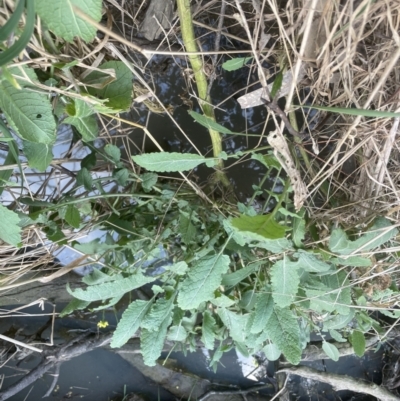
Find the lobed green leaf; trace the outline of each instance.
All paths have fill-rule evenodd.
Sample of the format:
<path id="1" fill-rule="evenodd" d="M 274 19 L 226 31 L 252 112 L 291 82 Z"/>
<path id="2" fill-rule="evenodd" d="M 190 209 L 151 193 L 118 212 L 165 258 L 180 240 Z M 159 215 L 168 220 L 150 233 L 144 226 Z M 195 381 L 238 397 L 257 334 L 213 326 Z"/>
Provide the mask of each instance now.
<path id="1" fill-rule="evenodd" d="M 114 332 L 110 346 L 113 348 L 117 348 L 123 346 L 136 332 L 139 328 L 143 318 L 147 312 L 152 303 L 151 301 L 136 300 L 129 305 L 122 315 L 121 319 L 118 324 L 116 329 Z"/>
<path id="2" fill-rule="evenodd" d="M 159 330 L 151 331 L 144 329 L 141 331 L 141 335 L 140 339 L 141 343 L 141 350 L 143 357 L 144 363 L 148 366 L 155 366 L 157 360 L 160 356 L 163 349 L 164 343 L 167 333 L 168 328 L 172 320 L 171 316 L 167 316 L 164 320 L 159 328 Z"/>
<path id="3" fill-rule="evenodd" d="M 261 293 L 257 294 L 257 299 L 255 307 L 253 314 L 253 319 L 251 327 L 250 332 L 255 334 L 260 333 L 263 331 L 273 311 L 274 306 L 273 302 L 273 298 L 269 292 Z"/>
<path id="4" fill-rule="evenodd" d="M 54 156 L 52 151 L 53 145 L 23 141 L 23 148 L 24 154 L 28 160 L 29 167 L 36 169 L 40 171 L 45 171 L 52 161 Z"/>
<path id="5" fill-rule="evenodd" d="M 381 246 L 397 235 L 398 229 L 394 227 L 390 228 L 393 224 L 385 218 L 378 218 L 370 229 L 356 240 L 352 241 L 348 239 L 347 235 L 341 228 L 337 228 L 332 231 L 329 243 L 329 249 L 333 252 L 342 255 L 348 255 L 357 251 L 369 251 Z"/>
<path id="6" fill-rule="evenodd" d="M 277 262 L 271 267 L 271 278 L 272 294 L 274 301 L 279 307 L 283 308 L 290 305 L 293 301 L 294 297 L 297 293 L 300 281 L 300 278 L 297 271 L 298 266 L 298 262 L 292 262 L 288 257 L 284 257 L 284 259 Z"/>
<path id="7" fill-rule="evenodd" d="M 225 255 L 217 255 L 200 259 L 190 270 L 186 279 L 182 282 L 182 286 L 177 299 L 179 307 L 185 310 L 194 309 L 198 307 L 201 303 L 214 298 L 214 292 L 221 283 L 223 274 L 228 270 L 229 264 L 229 257 Z"/>
<path id="8" fill-rule="evenodd" d="M 301 359 L 300 336 L 300 330 L 297 318 L 289 308 L 281 308 L 275 305 L 272 312 L 265 327 L 265 330 L 271 340 L 282 352 L 290 364 L 297 365 Z"/>
<path id="9" fill-rule="evenodd" d="M 203 314 L 202 331 L 202 335 L 201 339 L 204 344 L 206 349 L 212 350 L 214 349 L 215 335 L 215 330 L 216 324 L 215 320 L 212 315 L 209 311 L 205 311 Z"/>
<path id="10" fill-rule="evenodd" d="M 231 338 L 235 341 L 245 343 L 248 331 L 247 329 L 249 317 L 251 315 L 247 314 L 245 315 L 234 312 L 224 308 L 218 308 L 217 311 L 218 314 L 224 324 L 228 328 Z"/>
<path id="11" fill-rule="evenodd" d="M 76 298 L 87 301 L 97 301 L 119 296 L 131 291 L 155 280 L 155 277 L 148 277 L 141 274 L 137 274 L 124 278 L 118 275 L 117 279 L 113 281 L 91 286 L 86 289 L 81 289 L 79 288 L 72 292 L 68 285 L 67 289 L 70 294 Z"/>

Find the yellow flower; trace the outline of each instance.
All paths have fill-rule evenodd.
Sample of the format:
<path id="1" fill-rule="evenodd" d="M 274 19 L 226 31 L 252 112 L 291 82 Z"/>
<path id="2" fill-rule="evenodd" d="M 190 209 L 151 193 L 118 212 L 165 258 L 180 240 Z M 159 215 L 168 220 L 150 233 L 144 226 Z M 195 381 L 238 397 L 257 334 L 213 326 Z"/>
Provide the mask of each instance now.
<path id="1" fill-rule="evenodd" d="M 97 324 L 98 328 L 105 328 L 110 324 L 106 321 L 101 320 L 101 322 L 100 320 Z"/>

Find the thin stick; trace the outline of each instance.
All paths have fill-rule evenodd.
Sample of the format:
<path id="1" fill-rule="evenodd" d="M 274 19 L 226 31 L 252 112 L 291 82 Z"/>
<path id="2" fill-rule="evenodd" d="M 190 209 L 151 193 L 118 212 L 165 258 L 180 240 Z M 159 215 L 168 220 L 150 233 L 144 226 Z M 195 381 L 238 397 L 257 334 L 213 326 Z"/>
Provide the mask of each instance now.
<path id="1" fill-rule="evenodd" d="M 30 345 L 24 343 L 6 336 L 1 334 L 0 333 L 0 338 L 2 339 L 20 346 L 31 350 L 37 352 L 41 353 L 44 351 L 40 349 Z"/>
<path id="2" fill-rule="evenodd" d="M 360 393 L 369 394 L 383 401 L 400 401 L 400 398 L 394 395 L 384 388 L 376 384 L 359 379 L 355 379 L 348 376 L 324 372 L 304 366 L 300 366 L 296 367 L 286 368 L 277 371 L 277 373 L 285 373 L 289 375 L 292 374 L 300 376 L 304 378 L 326 383 L 332 386 L 337 391 L 349 390 Z"/>
<path id="3" fill-rule="evenodd" d="M 74 13 L 104 33 L 117 40 L 121 43 L 131 48 L 136 51 L 141 53 L 147 57 L 154 55 L 186 56 L 197 55 L 230 54 L 237 54 L 250 53 L 250 50 L 240 50 L 218 51 L 208 51 L 186 52 L 161 51 L 153 50 L 148 50 L 129 41 L 98 23 L 93 19 L 83 12 L 79 7 L 73 6 Z"/>

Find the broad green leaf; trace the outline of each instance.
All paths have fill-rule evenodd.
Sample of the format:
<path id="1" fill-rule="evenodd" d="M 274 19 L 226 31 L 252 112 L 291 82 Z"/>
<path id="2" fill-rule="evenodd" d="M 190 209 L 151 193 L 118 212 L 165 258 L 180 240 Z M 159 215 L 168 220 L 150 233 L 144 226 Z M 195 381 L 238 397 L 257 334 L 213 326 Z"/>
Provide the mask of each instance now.
<path id="1" fill-rule="evenodd" d="M 218 314 L 224 324 L 228 329 L 231 337 L 234 341 L 245 343 L 246 337 L 248 332 L 247 327 L 249 316 L 249 314 L 244 315 L 234 312 L 228 310 L 224 308 L 218 308 L 217 311 Z"/>
<path id="2" fill-rule="evenodd" d="M 373 264 L 370 258 L 366 258 L 359 256 L 349 256 L 351 257 L 343 258 L 331 258 L 330 261 L 331 262 L 336 265 L 350 266 L 353 267 L 369 267 Z"/>
<path id="3" fill-rule="evenodd" d="M 75 206 L 71 204 L 72 205 L 68 205 L 66 210 L 65 217 L 64 217 L 66 222 L 71 226 L 75 228 L 79 228 L 80 226 L 80 216 L 79 211 Z"/>
<path id="4" fill-rule="evenodd" d="M 293 301 L 298 289 L 300 278 L 297 271 L 298 262 L 292 262 L 288 257 L 284 257 L 284 259 L 277 262 L 271 267 L 271 278 L 272 294 L 274 301 L 279 307 L 283 308 L 290 305 Z"/>
<path id="5" fill-rule="evenodd" d="M 196 121 L 208 129 L 211 129 L 221 133 L 222 134 L 235 134 L 235 133 L 219 124 L 208 117 L 204 115 L 198 113 L 194 111 L 188 111 L 189 115 L 194 118 L 195 122 Z"/>
<path id="6" fill-rule="evenodd" d="M 246 63 L 252 59 L 254 57 L 239 57 L 226 61 L 222 64 L 222 68 L 227 71 L 232 71 L 237 70 L 241 68 L 246 65 Z"/>
<path id="7" fill-rule="evenodd" d="M 151 301 L 136 300 L 129 305 L 122 315 L 121 319 L 118 324 L 113 336 L 110 346 L 113 348 L 117 348 L 123 346 L 136 332 L 138 330 L 142 320 L 152 303 Z"/>
<path id="8" fill-rule="evenodd" d="M 119 275 L 117 280 L 110 282 L 103 283 L 98 285 L 93 285 L 89 287 L 86 290 L 77 288 L 74 292 L 68 286 L 67 288 L 68 292 L 75 297 L 82 300 L 89 301 L 95 301 L 102 300 L 119 296 L 131 291 L 155 280 L 155 277 L 147 277 L 140 274 L 136 274 L 125 278 L 120 277 Z"/>
<path id="9" fill-rule="evenodd" d="M 324 341 L 322 345 L 322 348 L 328 357 L 334 361 L 338 361 L 340 356 L 339 352 L 336 346 L 328 342 Z"/>
<path id="10" fill-rule="evenodd" d="M 115 169 L 113 172 L 112 176 L 114 180 L 119 184 L 117 185 L 125 186 L 127 185 L 129 178 L 129 173 L 128 169 L 124 168 L 120 168 L 122 169 Z"/>
<path id="11" fill-rule="evenodd" d="M 306 288 L 306 293 L 309 298 L 310 304 L 309 308 L 316 312 L 320 312 L 321 313 L 326 311 L 331 312 L 335 311 L 337 306 L 335 300 L 334 296 L 328 292 L 323 290 L 318 290 Z"/>
<path id="12" fill-rule="evenodd" d="M 338 342 L 345 342 L 347 341 L 337 330 L 331 329 L 330 328 L 329 333 L 334 340 Z"/>
<path id="13" fill-rule="evenodd" d="M 257 297 L 255 308 L 253 314 L 253 321 L 251 327 L 250 332 L 255 334 L 260 333 L 263 331 L 273 311 L 273 300 L 269 292 L 264 293 L 259 293 Z"/>
<path id="14" fill-rule="evenodd" d="M 258 153 L 252 153 L 251 158 L 260 162 L 267 168 L 269 169 L 269 168 L 273 167 L 278 170 L 281 170 L 282 167 L 280 163 L 273 154 L 268 154 L 266 155 Z"/>
<path id="15" fill-rule="evenodd" d="M 3 166 L 14 164 L 18 164 L 22 177 L 23 177 L 21 164 L 19 160 L 18 147 L 16 142 L 11 133 L 5 124 L 0 120 L 0 132 L 4 133 L 0 138 L 1 141 L 7 141 L 9 148 L 6 157 L 4 161 Z M 13 168 L 9 169 L 0 170 L 0 196 L 8 185 L 9 180 L 14 170 Z M 23 180 L 20 184 L 23 185 Z"/>
<path id="16" fill-rule="evenodd" d="M 79 99 L 75 99 L 74 104 L 70 104 L 66 109 L 66 113 L 70 116 L 63 120 L 63 123 L 72 125 L 76 127 L 76 128 L 82 136 L 82 139 L 86 142 L 92 141 L 97 138 L 99 130 L 96 116 L 93 110 L 90 105 L 83 100 Z"/>
<path id="17" fill-rule="evenodd" d="M 21 228 L 19 225 L 20 219 L 18 216 L 18 214 L 10 210 L 4 206 L 0 204 L 0 239 L 7 243 L 16 247 L 21 243 Z"/>
<path id="18" fill-rule="evenodd" d="M 195 263 L 190 269 L 187 278 L 182 283 L 182 287 L 178 295 L 178 304 L 183 310 L 195 309 L 203 302 L 208 301 L 214 298 L 214 292 L 221 283 L 223 274 L 228 270 L 229 264 L 229 257 L 225 255 L 215 255 L 217 256 L 206 257 L 195 262 Z"/>
<path id="19" fill-rule="evenodd" d="M 89 170 L 93 169 L 96 165 L 97 161 L 97 153 L 94 151 L 92 151 L 92 152 L 85 156 L 81 161 L 81 167 L 82 169 L 85 168 L 88 170 Z"/>
<path id="20" fill-rule="evenodd" d="M 42 20 L 55 35 L 62 38 L 71 44 L 76 36 L 87 42 L 92 41 L 95 37 L 97 29 L 89 22 L 76 15 L 74 5 L 97 22 L 100 22 L 101 16 L 102 4 L 102 0 L 53 0 L 50 2 L 47 0 L 35 0 L 36 10 Z"/>
<path id="21" fill-rule="evenodd" d="M 324 322 L 323 325 L 324 330 L 335 329 L 335 330 L 339 330 L 345 328 L 351 322 L 354 317 L 354 311 L 355 310 L 351 309 L 349 314 L 347 315 L 336 315 L 328 317 Z"/>
<path id="22" fill-rule="evenodd" d="M 56 138 L 56 122 L 52 112 L 52 106 L 47 96 L 28 89 L 26 88 L 33 85 L 25 82 L 20 78 L 26 74 L 31 81 L 35 82 L 37 79 L 35 72 L 31 69 L 27 67 L 14 67 L 9 70 L 15 75 L 22 89 L 16 89 L 7 80 L 0 81 L 0 107 L 8 122 L 19 136 L 24 140 L 32 142 L 50 145 L 54 143 Z"/>
<path id="23" fill-rule="evenodd" d="M 222 285 L 228 287 L 232 287 L 236 285 L 241 282 L 257 269 L 261 266 L 257 263 L 251 263 L 251 264 L 232 273 L 225 274 L 222 279 Z"/>
<path id="24" fill-rule="evenodd" d="M 147 192 L 152 190 L 153 186 L 157 183 L 158 179 L 158 175 L 154 173 L 145 173 L 139 176 L 142 181 L 141 183 L 144 191 Z"/>
<path id="25" fill-rule="evenodd" d="M 285 227 L 278 224 L 273 217 L 271 213 L 267 215 L 259 215 L 253 216 L 241 215 L 240 217 L 232 219 L 232 226 L 237 228 L 238 230 L 251 232 L 259 235 L 268 239 L 276 239 L 283 238 L 285 234 Z"/>
<path id="26" fill-rule="evenodd" d="M 312 105 L 314 106 L 299 105 L 295 105 L 302 108 L 308 108 L 336 113 L 357 116 L 371 117 L 382 118 L 396 118 L 400 117 L 400 113 L 396 112 L 392 112 L 375 110 L 361 109 L 352 108 L 330 107 L 320 106 Z"/>
<path id="27" fill-rule="evenodd" d="M 356 251 L 369 251 L 384 244 L 392 238 L 397 235 L 398 231 L 397 228 L 391 228 L 392 224 L 390 221 L 384 218 L 378 218 L 370 229 L 366 233 L 356 240 L 354 241 L 349 240 L 346 234 L 342 229 L 338 228 L 332 231 L 329 246 L 330 250 L 341 255 L 348 255 Z"/>
<path id="28" fill-rule="evenodd" d="M 167 335 L 167 339 L 170 341 L 177 342 L 181 342 L 185 341 L 188 335 L 188 334 L 183 326 L 171 326 L 168 331 Z"/>
<path id="29" fill-rule="evenodd" d="M 88 87 L 88 92 L 94 96 L 101 99 L 108 99 L 104 106 L 117 110 L 125 111 L 129 109 L 131 105 L 133 93 L 133 87 L 132 85 L 133 75 L 130 69 L 121 61 L 108 61 L 99 67 L 100 70 L 113 69 L 117 78 L 103 88 L 99 89 Z M 100 71 L 94 71 L 86 77 L 85 82 L 88 80 L 96 81 L 107 75 Z"/>
<path id="30" fill-rule="evenodd" d="M 195 238 L 196 234 L 196 228 L 191 221 L 190 216 L 186 213 L 182 212 L 180 213 L 179 222 L 179 232 L 184 243 L 188 244 Z"/>
<path id="31" fill-rule="evenodd" d="M 333 274 L 321 276 L 321 280 L 328 288 L 337 291 L 329 291 L 329 295 L 331 296 L 335 309 L 339 314 L 346 315 L 350 313 L 350 309 L 348 305 L 352 305 L 351 293 L 350 284 L 346 274 L 344 271 L 340 271 L 340 272 Z"/>
<path id="32" fill-rule="evenodd" d="M 150 331 L 154 331 L 158 330 L 161 325 L 166 318 L 166 317 L 170 316 L 173 308 L 173 297 L 169 301 L 163 298 L 159 298 L 152 306 L 150 310 L 146 315 L 141 323 L 141 327 Z"/>
<path id="33" fill-rule="evenodd" d="M 364 332 L 368 332 L 372 327 L 374 321 L 366 312 L 362 310 L 358 310 L 355 317 L 358 325 L 358 328 Z"/>
<path id="34" fill-rule="evenodd" d="M 239 308 L 243 309 L 247 311 L 251 311 L 255 305 L 256 301 L 256 295 L 254 290 L 249 290 L 241 293 L 241 298 L 238 303 Z"/>
<path id="35" fill-rule="evenodd" d="M 116 146 L 111 144 L 107 144 L 104 148 L 104 151 L 115 164 L 119 162 L 121 158 L 121 150 Z"/>
<path id="36" fill-rule="evenodd" d="M 396 309 L 389 310 L 387 309 L 382 309 L 384 310 L 380 310 L 380 313 L 391 318 L 396 319 L 400 318 L 400 310 Z"/>
<path id="37" fill-rule="evenodd" d="M 201 339 L 204 344 L 206 349 L 212 350 L 214 349 L 215 335 L 216 322 L 212 315 L 209 311 L 205 311 L 203 314 L 202 331 L 202 335 Z"/>
<path id="38" fill-rule="evenodd" d="M 77 186 L 79 186 L 83 185 L 84 187 L 87 191 L 91 191 L 92 190 L 93 180 L 90 172 L 89 172 L 87 168 L 83 167 L 78 172 L 76 180 Z"/>
<path id="39" fill-rule="evenodd" d="M 99 268 L 94 268 L 91 273 L 83 277 L 82 278 L 82 282 L 88 285 L 93 285 L 103 283 L 108 281 L 112 281 L 116 279 L 116 276 L 111 276 L 107 274 L 102 272 Z"/>
<path id="40" fill-rule="evenodd" d="M 265 353 L 266 359 L 267 357 L 268 361 L 274 361 L 278 360 L 281 354 L 281 350 L 273 343 L 271 343 L 267 345 L 261 350 Z"/>
<path id="41" fill-rule="evenodd" d="M 212 305 L 214 305 L 218 307 L 222 307 L 226 308 L 231 306 L 235 304 L 235 300 L 234 300 L 223 294 L 220 294 L 210 301 L 214 304 Z"/>
<path id="42" fill-rule="evenodd" d="M 247 245 L 252 248 L 258 247 L 269 251 L 275 253 L 281 253 L 293 249 L 292 242 L 284 238 L 272 239 L 268 239 L 258 234 L 248 231 L 242 231 L 232 225 L 231 219 L 224 219 L 223 222 L 224 227 L 228 235 L 232 235 L 232 238 L 238 245 L 243 246 Z"/>
<path id="43" fill-rule="evenodd" d="M 179 172 L 193 169 L 203 163 L 207 163 L 211 162 L 216 164 L 217 159 L 207 158 L 196 154 L 168 152 L 160 152 L 158 153 L 150 153 L 134 156 L 131 157 L 138 165 L 150 171 L 161 172 Z"/>
<path id="44" fill-rule="evenodd" d="M 23 150 L 26 157 L 27 157 L 29 166 L 40 171 L 45 171 L 52 161 L 54 157 L 52 151 L 53 145 L 23 141 Z"/>
<path id="45" fill-rule="evenodd" d="M 91 311 L 95 312 L 114 307 L 123 297 L 123 295 L 119 295 L 119 296 L 112 298 L 106 302 L 97 307 L 91 309 Z"/>
<path id="46" fill-rule="evenodd" d="M 64 317 L 72 313 L 77 310 L 82 310 L 86 308 L 90 303 L 90 302 L 80 300 L 76 299 L 73 299 L 73 300 L 69 302 L 65 308 L 60 312 L 59 317 Z"/>
<path id="47" fill-rule="evenodd" d="M 157 285 L 153 285 L 151 288 L 152 291 L 154 295 L 156 295 L 161 294 L 165 292 L 163 288 L 162 287 Z"/>
<path id="48" fill-rule="evenodd" d="M 276 305 L 265 327 L 265 330 L 271 340 L 282 352 L 290 364 L 297 365 L 301 359 L 300 336 L 300 330 L 297 318 L 289 308 L 280 308 Z"/>
<path id="49" fill-rule="evenodd" d="M 308 272 L 315 273 L 325 273 L 332 269 L 332 266 L 329 264 L 320 260 L 317 256 L 308 252 L 302 251 L 299 254 L 299 258 L 297 263 L 298 267 L 303 269 Z"/>
<path id="50" fill-rule="evenodd" d="M 163 349 L 165 338 L 166 338 L 167 330 L 172 320 L 172 316 L 167 316 L 164 320 L 158 330 L 154 331 L 150 331 L 145 329 L 142 330 L 140 339 L 141 343 L 141 350 L 143 357 L 144 363 L 148 366 L 155 366 L 157 360 L 160 356 Z"/>
<path id="51" fill-rule="evenodd" d="M 247 358 L 250 356 L 249 348 L 248 347 L 247 342 L 246 344 L 239 342 L 236 341 L 235 343 L 235 347 L 236 351 L 237 351 L 242 355 Z"/>
<path id="52" fill-rule="evenodd" d="M 174 273 L 178 275 L 184 275 L 186 272 L 188 268 L 187 262 L 181 261 L 174 264 L 165 266 L 165 269 Z"/>

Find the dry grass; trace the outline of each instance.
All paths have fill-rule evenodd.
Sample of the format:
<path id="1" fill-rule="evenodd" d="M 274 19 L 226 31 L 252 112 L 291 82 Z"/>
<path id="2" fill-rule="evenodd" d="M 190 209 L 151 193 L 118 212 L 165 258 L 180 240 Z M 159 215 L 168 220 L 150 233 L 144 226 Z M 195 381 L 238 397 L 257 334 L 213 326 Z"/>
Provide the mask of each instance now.
<path id="1" fill-rule="evenodd" d="M 266 58 L 271 64 L 284 63 L 298 75 L 301 65 L 305 63 L 307 70 L 307 78 L 293 85 L 287 97 L 287 111 L 294 110 L 290 105 L 299 98 L 303 101 L 317 105 L 390 111 L 397 111 L 400 96 L 399 79 L 400 40 L 398 35 L 400 20 L 400 2 L 395 0 L 360 1 L 296 0 L 289 1 L 265 0 L 255 0 L 243 3 L 227 2 L 224 14 L 224 34 L 251 45 L 255 52 L 254 68 Z M 310 215 L 317 220 L 336 219 L 350 225 L 369 222 L 371 217 L 383 214 L 397 223 L 400 210 L 397 186 L 400 158 L 396 137 L 398 129 L 398 119 L 379 119 L 360 117 L 344 117 L 339 119 L 334 115 L 315 132 L 313 125 L 310 129 L 314 144 L 321 150 L 329 143 L 329 153 L 319 157 L 308 149 L 313 168 L 303 171 L 304 179 L 311 195 L 306 203 Z M 117 21 L 122 35 L 129 40 L 140 23 L 139 18 L 147 3 L 143 1 L 133 6 L 123 1 L 108 0 L 113 12 L 113 18 Z M 194 4 L 194 13 L 197 23 L 207 30 L 215 31 L 215 20 L 221 16 L 221 1 L 207 1 Z M 174 23 L 165 30 L 165 35 L 161 43 L 168 45 L 177 41 L 179 27 Z M 267 54 L 260 57 L 258 52 L 265 50 L 260 42 L 265 36 L 263 32 L 272 36 Z M 313 198 L 324 182 L 329 185 L 329 193 L 323 192 L 317 208 Z M 238 17 L 241 10 L 251 31 L 249 38 Z M 335 197 L 341 200 L 341 206 L 337 208 L 328 207 L 329 197 Z M 130 50 L 120 43 L 110 40 L 127 54 Z M 316 121 L 322 121 L 326 113 L 320 111 Z M 188 81 L 188 92 L 195 96 L 192 86 Z M 310 122 L 310 117 L 305 116 L 305 120 Z M 223 108 L 223 102 L 218 105 Z"/>
<path id="2" fill-rule="evenodd" d="M 396 1 L 347 1 L 343 2 L 321 1 L 304 1 L 302 2 L 290 2 L 284 13 L 280 15 L 281 37 L 285 37 L 285 48 L 289 50 L 286 56 L 295 64 L 300 59 L 306 60 L 309 66 L 310 98 L 313 104 L 326 106 L 395 111 L 399 104 L 399 92 L 398 81 L 400 70 L 400 43 L 398 34 L 400 21 L 400 3 Z M 334 150 L 324 163 L 320 163 L 320 168 L 307 182 L 312 193 L 326 180 L 330 183 L 332 194 L 336 191 L 349 193 L 348 207 L 329 211 L 328 218 L 358 223 L 368 216 L 385 215 L 397 222 L 399 217 L 397 207 L 399 201 L 397 178 L 399 171 L 399 150 L 396 141 L 399 119 L 378 119 L 358 117 L 346 118 L 336 127 L 330 127 L 331 140 L 336 142 Z M 356 170 L 352 175 L 352 179 L 345 179 L 337 174 L 347 160 L 352 160 L 356 165 Z M 324 213 L 315 209 L 309 211 L 317 218 L 327 218 Z M 289 30 L 290 26 L 298 26 L 291 35 L 283 35 L 282 29 Z M 296 45 L 301 37 L 303 52 L 295 53 Z M 308 11 L 302 19 L 294 19 L 290 16 L 302 15 L 304 10 Z"/>

